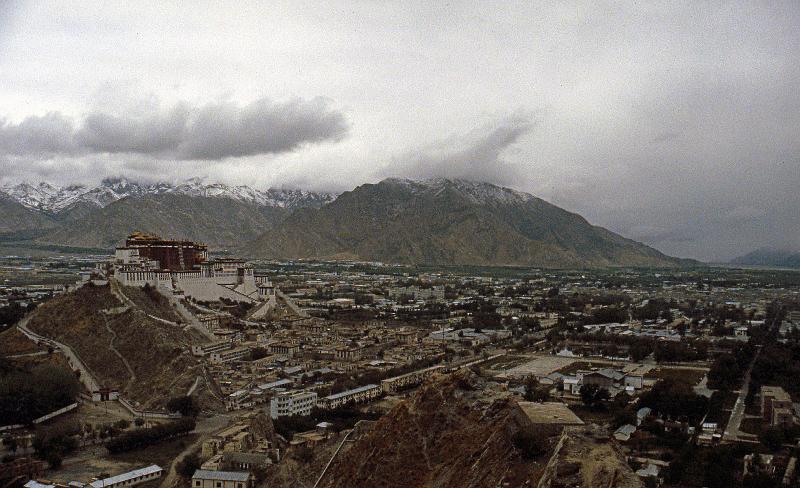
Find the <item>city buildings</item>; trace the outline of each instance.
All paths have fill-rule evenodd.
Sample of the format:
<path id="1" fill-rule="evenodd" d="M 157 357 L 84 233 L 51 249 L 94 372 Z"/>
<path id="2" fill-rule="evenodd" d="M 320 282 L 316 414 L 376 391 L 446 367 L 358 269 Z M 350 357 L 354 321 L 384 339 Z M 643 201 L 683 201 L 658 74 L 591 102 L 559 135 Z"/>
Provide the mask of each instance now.
<path id="1" fill-rule="evenodd" d="M 163 469 L 157 465 L 152 465 L 147 467 L 131 471 L 126 473 L 94 481 L 87 485 L 93 488 L 119 488 L 127 486 L 132 486 L 151 481 L 160 478 L 163 474 Z"/>
<path id="2" fill-rule="evenodd" d="M 761 402 L 761 409 L 763 420 L 773 426 L 778 426 L 783 428 L 787 428 L 793 425 L 794 419 L 792 400 L 788 393 L 783 388 L 776 386 L 769 386 L 763 385 L 760 390 Z"/>
<path id="3" fill-rule="evenodd" d="M 309 415 L 314 407 L 317 405 L 317 393 L 313 392 L 293 391 L 279 393 L 270 400 L 270 415 L 273 420 L 285 416 L 302 415 Z"/>
<path id="4" fill-rule="evenodd" d="M 203 470 L 201 469 L 196 471 L 192 477 L 191 484 L 192 488 L 250 488 L 253 476 L 248 472 L 232 471 L 219 471 Z"/>
<path id="5" fill-rule="evenodd" d="M 323 397 L 319 402 L 319 407 L 327 409 L 333 409 L 352 404 L 361 403 L 375 399 L 382 395 L 383 391 L 380 385 L 371 384 Z"/>

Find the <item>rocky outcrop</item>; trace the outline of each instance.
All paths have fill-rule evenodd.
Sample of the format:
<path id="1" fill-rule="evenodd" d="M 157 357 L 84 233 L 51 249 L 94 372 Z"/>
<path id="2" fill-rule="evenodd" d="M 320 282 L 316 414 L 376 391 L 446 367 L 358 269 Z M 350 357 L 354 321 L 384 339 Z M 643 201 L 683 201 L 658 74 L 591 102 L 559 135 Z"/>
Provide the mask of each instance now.
<path id="1" fill-rule="evenodd" d="M 608 432 L 596 426 L 571 427 L 564 430 L 544 473 L 538 484 L 538 488 L 562 488 L 571 487 L 594 488 L 643 488 L 644 484 L 627 464 L 617 445 L 610 438 Z"/>
<path id="2" fill-rule="evenodd" d="M 372 429 L 344 453 L 337 456 L 319 487 L 430 487 L 445 488 L 515 486 L 533 486 L 548 459 L 546 453 L 529 460 L 515 445 L 514 436 L 523 429 L 514 414 L 514 401 L 493 391 L 491 385 L 486 384 L 469 372 L 462 372 L 424 386 L 409 400 L 400 403 L 377 422 Z"/>
<path id="3" fill-rule="evenodd" d="M 409 399 L 401 402 L 375 423 L 370 430 L 353 441 L 351 446 L 335 457 L 317 486 L 331 488 L 402 487 L 406 488 L 531 487 L 639 488 L 643 486 L 605 430 L 595 426 L 570 427 L 549 436 L 538 426 L 520 420 L 518 404 L 496 383 L 485 381 L 468 370 L 428 381 Z"/>

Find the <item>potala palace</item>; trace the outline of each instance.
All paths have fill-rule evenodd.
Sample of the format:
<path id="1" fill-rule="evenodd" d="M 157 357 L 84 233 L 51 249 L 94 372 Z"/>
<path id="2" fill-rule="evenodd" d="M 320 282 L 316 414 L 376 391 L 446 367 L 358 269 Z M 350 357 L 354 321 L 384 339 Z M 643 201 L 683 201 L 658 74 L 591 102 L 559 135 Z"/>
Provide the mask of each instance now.
<path id="1" fill-rule="evenodd" d="M 197 301 L 217 301 L 221 299 L 252 303 L 263 303 L 258 312 L 264 314 L 275 305 L 275 288 L 266 276 L 257 276 L 252 266 L 243 260 L 226 258 L 222 259 L 209 259 L 207 246 L 190 241 L 166 240 L 155 235 L 137 232 L 127 238 L 124 246 L 117 247 L 111 265 L 111 270 L 115 279 L 124 285 L 141 287 L 148 284 L 167 294 L 182 295 Z"/>

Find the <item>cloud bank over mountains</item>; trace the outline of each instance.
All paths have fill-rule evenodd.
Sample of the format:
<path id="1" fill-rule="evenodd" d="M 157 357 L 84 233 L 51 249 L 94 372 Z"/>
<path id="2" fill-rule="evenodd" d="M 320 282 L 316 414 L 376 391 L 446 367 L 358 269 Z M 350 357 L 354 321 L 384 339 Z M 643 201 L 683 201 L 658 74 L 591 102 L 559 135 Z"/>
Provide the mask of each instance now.
<path id="1" fill-rule="evenodd" d="M 331 101 L 321 97 L 308 100 L 296 98 L 285 102 L 276 102 L 263 98 L 242 106 L 229 102 L 219 102 L 196 106 L 183 102 L 165 110 L 155 107 L 143 112 L 118 114 L 95 112 L 88 113 L 82 120 L 76 121 L 58 112 L 50 112 L 42 116 L 27 116 L 19 124 L 6 121 L 0 124 L 0 155 L 41 158 L 86 155 L 102 153 L 147 155 L 158 159 L 179 160 L 219 160 L 239 157 L 290 152 L 305 144 L 312 144 L 340 140 L 347 135 L 349 127 L 344 114 L 331 108 Z"/>
<path id="2" fill-rule="evenodd" d="M 505 153 L 512 150 L 514 145 L 534 128 L 531 115 L 516 114 L 474 129 L 467 134 L 451 136 L 443 140 L 418 148 L 413 149 L 394 159 L 391 165 L 382 169 L 377 176 L 395 173 L 399 176 L 421 179 L 441 177 L 494 183 L 501 185 L 513 185 L 520 180 L 523 168 L 510 162 L 503 157 Z"/>

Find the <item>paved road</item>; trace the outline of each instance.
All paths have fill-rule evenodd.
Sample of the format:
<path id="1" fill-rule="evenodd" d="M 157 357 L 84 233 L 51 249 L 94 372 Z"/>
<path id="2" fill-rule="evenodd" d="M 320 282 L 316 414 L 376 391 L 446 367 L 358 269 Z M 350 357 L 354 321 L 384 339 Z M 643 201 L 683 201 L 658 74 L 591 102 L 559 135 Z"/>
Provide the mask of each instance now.
<path id="1" fill-rule="evenodd" d="M 203 378 L 201 376 L 197 376 L 195 381 L 188 391 L 187 390 L 186 396 L 191 396 L 195 391 L 197 389 Z"/>
<path id="2" fill-rule="evenodd" d="M 743 378 L 743 384 L 738 397 L 732 411 L 723 435 L 723 441 L 734 442 L 742 440 L 751 440 L 753 435 L 740 431 L 741 422 L 745 414 L 745 401 L 749 391 L 751 372 L 756 361 L 761 351 L 759 347 Z"/>
<path id="3" fill-rule="evenodd" d="M 713 390 L 709 389 L 707 385 L 708 380 L 707 375 L 702 378 L 701 382 L 692 388 L 696 394 L 709 398 L 713 395 Z"/>
<path id="4" fill-rule="evenodd" d="M 37 352 L 25 353 L 6 356 L 3 357 L 6 359 L 15 359 L 29 357 L 33 357 L 47 355 L 49 354 L 49 351 L 39 351 Z"/>

